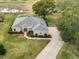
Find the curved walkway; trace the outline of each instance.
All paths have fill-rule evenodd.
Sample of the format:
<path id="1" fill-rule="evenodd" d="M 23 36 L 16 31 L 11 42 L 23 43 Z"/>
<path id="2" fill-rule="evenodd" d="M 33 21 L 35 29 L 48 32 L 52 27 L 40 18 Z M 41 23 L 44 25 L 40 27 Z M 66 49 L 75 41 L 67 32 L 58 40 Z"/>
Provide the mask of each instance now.
<path id="1" fill-rule="evenodd" d="M 49 32 L 52 36 L 53 37 L 47 46 L 39 53 L 35 59 L 56 59 L 56 57 L 58 53 L 62 47 L 64 43 L 61 39 L 59 32 L 56 27 L 49 27 Z"/>
<path id="2" fill-rule="evenodd" d="M 26 32 L 24 32 L 24 36 L 25 38 L 35 40 L 35 39 L 38 40 L 51 40 L 51 38 L 39 38 L 35 37 L 31 38 L 33 37 L 28 37 Z"/>

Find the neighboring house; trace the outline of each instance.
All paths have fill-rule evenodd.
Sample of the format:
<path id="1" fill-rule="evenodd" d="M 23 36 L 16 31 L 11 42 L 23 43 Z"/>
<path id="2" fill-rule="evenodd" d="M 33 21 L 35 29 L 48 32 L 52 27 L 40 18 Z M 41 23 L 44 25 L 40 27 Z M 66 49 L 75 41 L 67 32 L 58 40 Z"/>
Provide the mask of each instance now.
<path id="1" fill-rule="evenodd" d="M 39 18 L 27 15 L 18 15 L 13 24 L 11 28 L 13 32 L 21 32 L 19 31 L 26 32 L 33 31 L 33 35 L 43 35 L 48 34 L 48 30 L 47 26 L 45 22 L 42 18 Z"/>
<path id="2" fill-rule="evenodd" d="M 19 12 L 23 12 L 23 10 L 16 9 L 10 8 L 0 8 L 0 12 L 7 13 L 12 13 Z"/>

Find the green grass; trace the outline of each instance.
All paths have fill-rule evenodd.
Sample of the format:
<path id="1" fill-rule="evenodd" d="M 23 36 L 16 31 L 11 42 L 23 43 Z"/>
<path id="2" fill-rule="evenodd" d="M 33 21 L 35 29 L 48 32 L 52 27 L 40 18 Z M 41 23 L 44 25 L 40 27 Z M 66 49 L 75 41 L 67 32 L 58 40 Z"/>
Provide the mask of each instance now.
<path id="1" fill-rule="evenodd" d="M 79 57 L 72 52 L 72 48 L 69 46 L 70 45 L 65 43 L 57 56 L 57 59 L 79 59 Z M 72 47 L 74 47 L 73 45 Z"/>
<path id="2" fill-rule="evenodd" d="M 0 23 L 0 43 L 2 43 L 6 49 L 7 51 L 6 55 L 2 56 L 0 56 L 0 59 L 35 59 L 35 58 L 39 53 L 47 44 L 49 41 L 47 40 L 31 40 L 24 38 L 25 37 L 21 34 L 14 34 L 16 35 L 12 34 L 13 35 L 9 34 L 8 35 L 8 31 L 13 22 L 14 21 L 17 14 L 6 14 L 5 17 L 5 19 L 3 23 Z"/>
<path id="3" fill-rule="evenodd" d="M 52 26 L 56 26 L 57 21 L 56 17 L 55 19 L 53 15 L 50 15 L 46 17 L 48 22 L 48 25 L 52 27 Z"/>
<path id="4" fill-rule="evenodd" d="M 0 4 L 27 4 L 32 3 L 36 0 L 31 0 L 33 1 L 4 1 L 0 2 Z"/>
<path id="5" fill-rule="evenodd" d="M 72 54 L 66 51 L 63 51 L 61 56 L 62 58 L 63 59 L 73 59 Z"/>
<path id="6" fill-rule="evenodd" d="M 55 26 L 56 24 L 56 20 L 51 16 L 47 16 L 48 24 L 50 26 Z"/>
<path id="7" fill-rule="evenodd" d="M 3 1 L 5 2 L 0 2 L 0 4 L 25 4 L 27 2 L 9 2 L 5 1 L 7 2 Z"/>

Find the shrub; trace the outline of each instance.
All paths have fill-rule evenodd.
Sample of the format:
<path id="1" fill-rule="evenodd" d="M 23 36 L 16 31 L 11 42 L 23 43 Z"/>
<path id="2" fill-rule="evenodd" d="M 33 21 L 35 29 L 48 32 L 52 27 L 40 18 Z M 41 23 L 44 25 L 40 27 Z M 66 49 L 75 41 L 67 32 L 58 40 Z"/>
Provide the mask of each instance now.
<path id="1" fill-rule="evenodd" d="M 31 36 L 33 36 L 33 31 L 29 31 L 28 34 Z"/>
<path id="2" fill-rule="evenodd" d="M 51 35 L 48 35 L 48 38 L 51 38 Z"/>
<path id="3" fill-rule="evenodd" d="M 48 37 L 48 36 L 45 32 L 44 37 Z"/>
<path id="4" fill-rule="evenodd" d="M 42 35 L 37 36 L 40 38 L 44 38 L 44 36 Z"/>
<path id="5" fill-rule="evenodd" d="M 28 37 L 29 36 L 34 37 L 33 35 L 33 31 L 28 31 L 30 32 L 27 32 Z"/>
<path id="6" fill-rule="evenodd" d="M 51 38 L 51 35 L 45 34 L 44 33 L 44 37 L 47 38 Z"/>
<path id="7" fill-rule="evenodd" d="M 0 46 L 0 55 L 5 55 L 6 54 L 6 50 L 2 44 Z"/>

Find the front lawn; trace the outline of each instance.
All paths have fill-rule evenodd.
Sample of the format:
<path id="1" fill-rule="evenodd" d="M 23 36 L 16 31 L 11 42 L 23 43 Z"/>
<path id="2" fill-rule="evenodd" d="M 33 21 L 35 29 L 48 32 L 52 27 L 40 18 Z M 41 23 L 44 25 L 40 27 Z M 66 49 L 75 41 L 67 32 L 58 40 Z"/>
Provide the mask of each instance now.
<path id="1" fill-rule="evenodd" d="M 3 23 L 0 23 L 0 43 L 3 43 L 4 47 L 6 48 L 7 52 L 5 56 L 0 56 L 0 59 L 35 59 L 35 58 L 39 53 L 47 44 L 49 41 L 47 40 L 29 40 L 25 38 L 24 38 L 23 34 L 14 34 L 16 35 L 12 34 L 13 35 L 9 34 L 8 35 L 8 31 L 13 22 L 14 21 L 17 14 L 6 14 L 5 17 L 5 19 Z"/>

